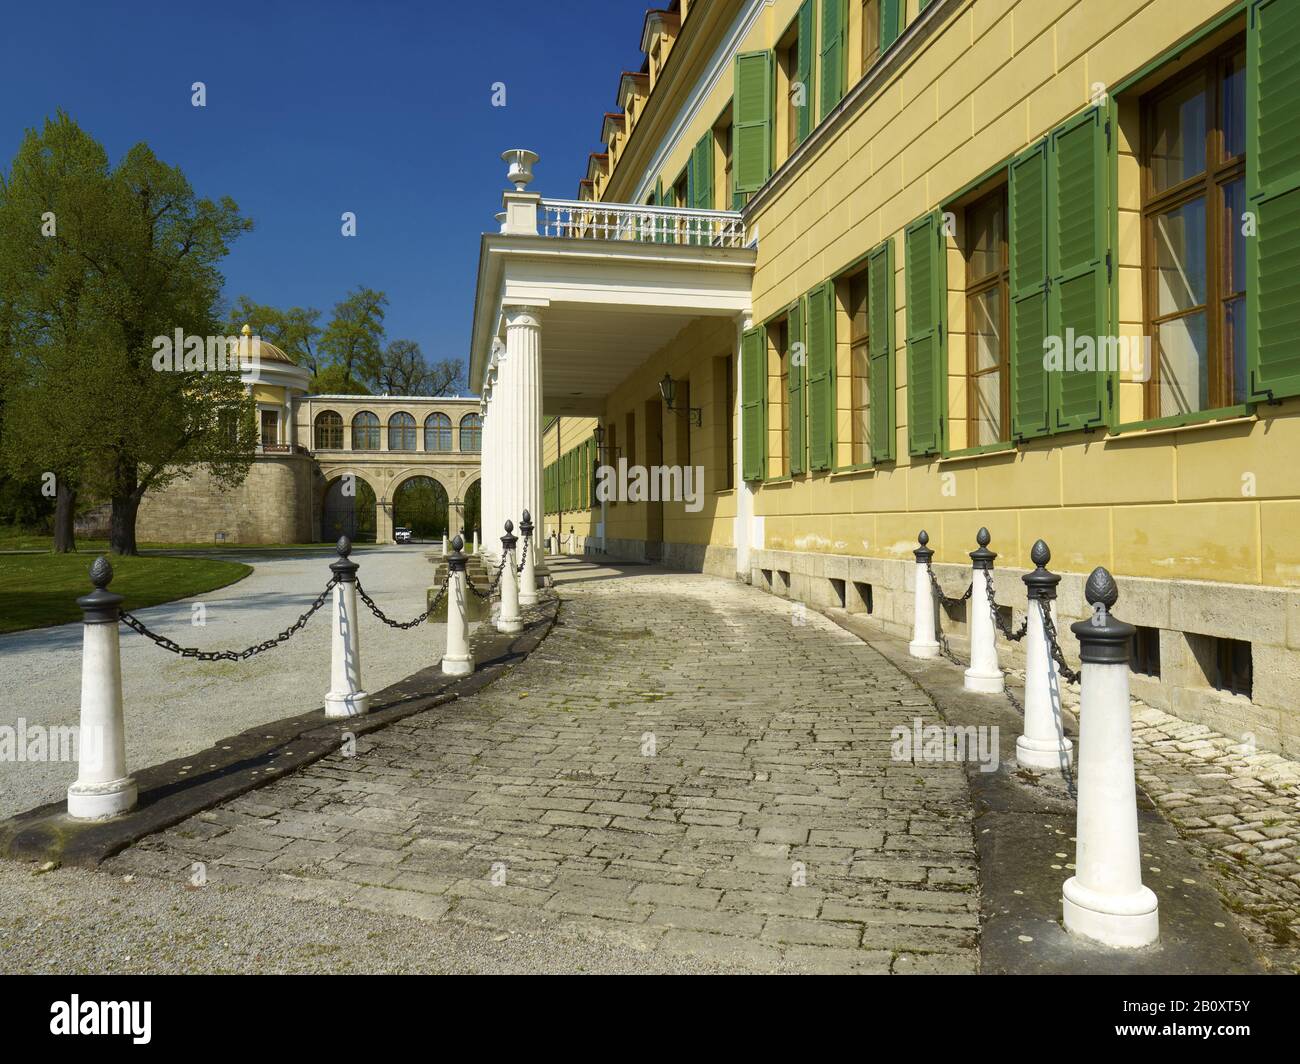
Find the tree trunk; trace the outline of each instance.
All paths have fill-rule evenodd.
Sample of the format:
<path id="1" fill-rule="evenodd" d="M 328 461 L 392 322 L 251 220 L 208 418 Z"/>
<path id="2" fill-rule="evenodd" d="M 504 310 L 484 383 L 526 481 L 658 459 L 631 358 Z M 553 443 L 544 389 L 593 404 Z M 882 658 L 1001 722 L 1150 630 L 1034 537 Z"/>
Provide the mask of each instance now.
<path id="1" fill-rule="evenodd" d="M 136 522 L 141 497 L 133 492 L 122 496 L 114 495 L 111 500 L 111 516 L 110 549 L 114 555 L 137 555 Z"/>
<path id="2" fill-rule="evenodd" d="M 69 487 L 62 477 L 57 479 L 53 548 L 54 553 L 70 553 L 76 551 L 74 527 L 75 508 L 77 495 L 76 489 Z"/>

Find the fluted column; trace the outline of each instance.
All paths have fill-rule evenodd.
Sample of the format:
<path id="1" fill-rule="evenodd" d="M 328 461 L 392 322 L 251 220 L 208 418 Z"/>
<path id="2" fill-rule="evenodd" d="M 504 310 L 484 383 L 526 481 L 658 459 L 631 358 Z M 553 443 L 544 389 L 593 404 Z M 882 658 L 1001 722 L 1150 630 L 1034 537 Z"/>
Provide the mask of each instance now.
<path id="1" fill-rule="evenodd" d="M 525 508 L 532 513 L 543 513 L 541 450 L 542 394 L 540 334 L 541 328 L 540 311 L 533 306 L 506 307 L 506 352 L 502 371 L 504 423 L 502 436 L 506 450 L 499 461 L 503 471 L 502 483 L 506 488 L 504 517 L 517 521 Z"/>

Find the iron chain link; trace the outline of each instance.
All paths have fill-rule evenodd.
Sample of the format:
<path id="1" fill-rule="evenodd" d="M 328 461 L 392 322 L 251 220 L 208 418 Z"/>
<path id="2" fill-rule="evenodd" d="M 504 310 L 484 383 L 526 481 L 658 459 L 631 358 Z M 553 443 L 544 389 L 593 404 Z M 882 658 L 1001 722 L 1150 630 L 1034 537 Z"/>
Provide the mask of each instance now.
<path id="1" fill-rule="evenodd" d="M 954 598 L 945 595 L 934 574 L 931 563 L 926 561 L 926 570 L 935 594 L 944 607 L 953 607 L 961 604 L 970 599 L 973 593 L 973 581 L 968 587 L 961 597 Z"/>
<path id="2" fill-rule="evenodd" d="M 240 651 L 202 651 L 196 648 L 185 648 L 168 638 L 153 632 L 141 621 L 131 613 L 125 611 L 121 612 L 121 621 L 133 630 L 149 639 L 161 648 L 175 654 L 203 662 L 228 661 L 242 661 L 273 648 L 287 641 L 305 626 L 308 620 L 323 606 L 338 581 L 332 577 L 321 593 L 305 613 L 301 615 L 295 623 L 275 637 Z"/>
<path id="3" fill-rule="evenodd" d="M 509 554 L 503 550 L 501 561 L 496 571 L 495 575 L 486 591 L 480 589 L 475 585 L 467 572 L 465 574 L 466 585 L 473 594 L 482 600 L 490 600 L 497 590 L 499 586 Z"/>
<path id="4" fill-rule="evenodd" d="M 1028 616 L 1027 612 L 1022 624 L 1018 630 L 1013 633 L 1009 623 L 1002 619 L 995 602 L 992 569 L 985 569 L 988 603 L 991 617 L 996 629 L 1000 631 L 1009 641 L 1016 642 L 1021 640 L 1026 636 L 1028 625 Z"/>
<path id="5" fill-rule="evenodd" d="M 1080 673 L 1070 668 L 1066 663 L 1057 638 L 1057 632 L 1051 617 L 1049 603 L 1045 600 L 1038 600 L 1039 607 L 1041 612 L 1044 632 L 1050 652 L 1057 665 L 1059 675 L 1068 682 L 1076 685 L 1081 682 Z"/>
<path id="6" fill-rule="evenodd" d="M 448 589 L 450 573 L 426 610 L 411 621 L 403 623 L 392 620 L 379 608 L 364 590 L 358 578 L 356 582 L 359 597 L 377 619 L 389 627 L 400 630 L 408 630 L 422 624 L 436 608 Z"/>

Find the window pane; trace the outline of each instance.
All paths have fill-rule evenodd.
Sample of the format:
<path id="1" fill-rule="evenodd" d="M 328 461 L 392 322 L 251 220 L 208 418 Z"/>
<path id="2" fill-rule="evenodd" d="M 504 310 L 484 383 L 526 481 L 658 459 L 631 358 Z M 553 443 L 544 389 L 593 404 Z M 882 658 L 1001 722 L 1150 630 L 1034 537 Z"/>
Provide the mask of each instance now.
<path id="1" fill-rule="evenodd" d="M 864 270 L 851 279 L 849 297 L 849 312 L 851 323 L 850 339 L 854 343 L 865 341 L 868 336 L 868 272 Z"/>
<path id="2" fill-rule="evenodd" d="M 854 341 L 851 347 L 852 378 L 851 403 L 853 452 L 852 457 L 853 464 L 866 464 L 870 462 L 870 405 L 869 382 L 869 348 L 867 341 Z"/>
<path id="3" fill-rule="evenodd" d="M 975 419 L 972 444 L 976 446 L 999 442 L 1002 436 L 1001 370 L 975 377 L 972 383 L 975 390 Z"/>
<path id="4" fill-rule="evenodd" d="M 1246 386 L 1247 369 L 1246 320 L 1245 297 L 1241 296 L 1227 301 L 1225 305 L 1225 342 L 1228 347 L 1225 355 L 1231 368 L 1232 388 L 1231 405 L 1245 402 L 1247 397 Z"/>
<path id="5" fill-rule="evenodd" d="M 1203 85 L 1199 81 L 1188 85 L 1161 100 L 1155 105 L 1154 132 L 1151 156 L 1151 169 L 1154 191 L 1158 192 L 1187 180 L 1203 172 L 1206 164 L 1205 140 L 1206 134 L 1206 96 Z"/>
<path id="6" fill-rule="evenodd" d="M 973 296 L 968 301 L 969 328 L 972 339 L 973 365 L 974 373 L 998 367 L 1002 360 L 1002 303 L 1000 286 Z"/>
<path id="7" fill-rule="evenodd" d="M 865 0 L 863 7 L 863 67 L 864 73 L 875 62 L 879 55 L 880 33 L 880 6 L 881 0 Z"/>
<path id="8" fill-rule="evenodd" d="M 1158 330 L 1159 360 L 1159 416 L 1167 416 L 1209 409 L 1209 370 L 1207 348 L 1206 315 L 1202 312 L 1162 324 Z"/>
<path id="9" fill-rule="evenodd" d="M 1205 205 L 1202 197 L 1174 210 L 1158 216 L 1154 220 L 1155 260 L 1157 293 L 1156 300 L 1156 316 L 1163 316 L 1204 305 L 1206 297 L 1206 260 Z"/>
<path id="10" fill-rule="evenodd" d="M 1246 211 L 1245 180 L 1240 178 L 1224 186 L 1224 237 L 1222 244 L 1229 257 L 1224 266 L 1223 273 L 1229 294 L 1246 291 L 1246 257 L 1247 239 L 1244 233 L 1244 215 Z"/>
<path id="11" fill-rule="evenodd" d="M 971 206 L 967 211 L 968 239 L 968 278 L 973 281 L 1001 271 L 1003 267 L 1003 246 L 1006 227 L 1003 194 L 999 194 Z"/>
<path id="12" fill-rule="evenodd" d="M 1245 113 L 1246 59 L 1243 52 L 1230 59 L 1223 81 L 1223 119 L 1224 149 L 1226 157 L 1233 158 L 1244 155 L 1246 151 Z"/>

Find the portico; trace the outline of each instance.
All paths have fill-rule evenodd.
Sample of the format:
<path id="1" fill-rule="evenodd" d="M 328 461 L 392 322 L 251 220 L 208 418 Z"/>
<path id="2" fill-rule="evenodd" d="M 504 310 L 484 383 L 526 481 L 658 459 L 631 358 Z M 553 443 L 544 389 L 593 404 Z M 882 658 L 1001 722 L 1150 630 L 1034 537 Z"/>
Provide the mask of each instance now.
<path id="1" fill-rule="evenodd" d="M 737 212 L 546 199 L 527 190 L 537 155 L 520 150 L 504 153 L 515 188 L 504 193 L 504 220 L 499 231 L 482 237 L 469 372 L 470 387 L 482 396 L 484 537 L 487 551 L 495 550 L 503 523 L 529 509 L 543 541 L 546 529 L 541 441 L 544 417 L 604 418 L 608 397 L 689 327 L 705 320 L 735 322 L 736 339 L 750 312 L 752 273 L 756 255 Z"/>

